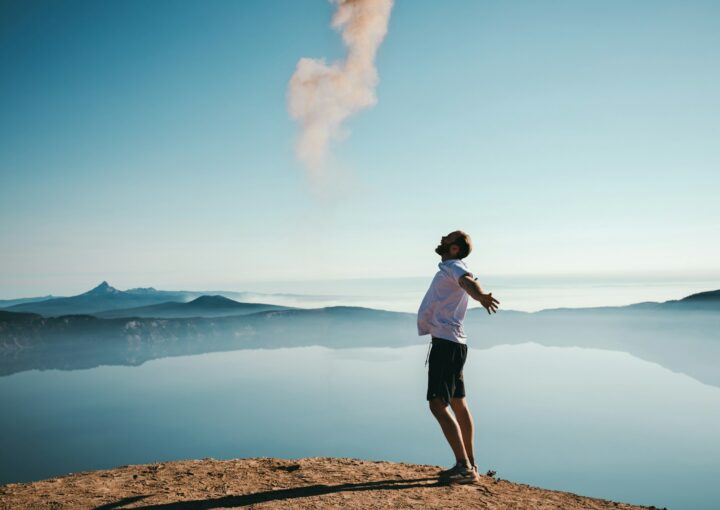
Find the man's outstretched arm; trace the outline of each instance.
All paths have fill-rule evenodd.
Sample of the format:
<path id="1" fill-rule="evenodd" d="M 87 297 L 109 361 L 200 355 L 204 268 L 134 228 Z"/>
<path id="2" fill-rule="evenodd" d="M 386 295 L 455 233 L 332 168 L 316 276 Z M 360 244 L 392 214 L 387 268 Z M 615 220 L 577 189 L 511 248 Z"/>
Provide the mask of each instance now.
<path id="1" fill-rule="evenodd" d="M 492 297 L 492 293 L 484 293 L 476 279 L 473 278 L 471 274 L 466 274 L 457 281 L 463 289 L 475 300 L 481 303 L 482 306 L 487 310 L 489 314 L 496 313 L 499 304 L 498 300 Z"/>

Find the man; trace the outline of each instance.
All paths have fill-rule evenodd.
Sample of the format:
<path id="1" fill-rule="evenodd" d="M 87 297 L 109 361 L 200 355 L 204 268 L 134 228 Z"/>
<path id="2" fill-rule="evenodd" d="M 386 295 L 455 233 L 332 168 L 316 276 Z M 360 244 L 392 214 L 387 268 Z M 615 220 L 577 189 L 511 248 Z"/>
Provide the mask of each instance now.
<path id="1" fill-rule="evenodd" d="M 473 446 L 474 423 L 465 398 L 465 390 L 462 370 L 467 356 L 467 340 L 462 326 L 468 303 L 468 296 L 480 302 L 489 314 L 496 312 L 499 301 L 492 297 L 491 293 L 484 293 L 463 260 L 470 254 L 472 247 L 470 236 L 459 230 L 444 236 L 435 251 L 441 258 L 439 268 L 419 308 L 417 322 L 419 335 L 431 334 L 431 343 L 427 363 L 429 359 L 427 398 L 431 412 L 437 420 L 456 457 L 456 465 L 440 473 L 441 477 L 457 483 L 473 483 L 479 480 Z M 454 415 L 449 412 L 448 405 L 452 408 Z"/>

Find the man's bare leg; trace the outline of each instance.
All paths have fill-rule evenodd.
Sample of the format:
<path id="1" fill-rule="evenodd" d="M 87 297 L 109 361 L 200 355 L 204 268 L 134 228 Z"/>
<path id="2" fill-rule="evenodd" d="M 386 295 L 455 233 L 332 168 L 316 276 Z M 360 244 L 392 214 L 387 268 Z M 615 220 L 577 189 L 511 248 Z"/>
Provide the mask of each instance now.
<path id="1" fill-rule="evenodd" d="M 454 416 L 450 412 L 449 406 L 443 402 L 441 398 L 435 397 L 429 401 L 430 410 L 438 421 L 446 438 L 452 449 L 455 455 L 457 462 L 463 462 L 467 464 L 472 464 L 467 457 L 461 430 Z"/>
<path id="2" fill-rule="evenodd" d="M 475 465 L 474 450 L 474 422 L 465 398 L 452 398 L 450 404 L 458 423 L 461 433 L 466 455 L 471 465 Z"/>

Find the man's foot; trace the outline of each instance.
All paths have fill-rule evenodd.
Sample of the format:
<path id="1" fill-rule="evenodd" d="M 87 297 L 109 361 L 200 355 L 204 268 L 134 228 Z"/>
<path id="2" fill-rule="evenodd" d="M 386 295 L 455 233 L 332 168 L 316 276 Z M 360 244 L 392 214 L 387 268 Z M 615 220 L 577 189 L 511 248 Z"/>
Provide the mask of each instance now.
<path id="1" fill-rule="evenodd" d="M 463 462 L 459 461 L 457 461 L 455 465 L 452 467 L 448 469 L 442 471 L 437 474 L 441 477 L 447 477 L 455 474 L 461 470 L 462 469 L 466 468 L 466 466 Z"/>
<path id="2" fill-rule="evenodd" d="M 462 464 L 456 472 L 447 476 L 446 478 L 448 482 L 463 484 L 476 483 L 480 481 L 479 475 L 475 466 L 470 466 Z"/>

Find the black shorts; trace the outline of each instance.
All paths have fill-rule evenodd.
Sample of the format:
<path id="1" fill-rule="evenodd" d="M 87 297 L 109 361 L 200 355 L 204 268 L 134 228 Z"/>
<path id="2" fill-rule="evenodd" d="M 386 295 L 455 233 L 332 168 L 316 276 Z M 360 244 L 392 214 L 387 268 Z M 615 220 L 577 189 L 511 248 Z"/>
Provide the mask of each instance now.
<path id="1" fill-rule="evenodd" d="M 467 356 L 467 345 L 436 337 L 432 337 L 432 344 L 429 358 L 427 400 L 439 397 L 448 405 L 451 398 L 465 398 L 465 389 L 463 375 L 463 369 Z"/>

